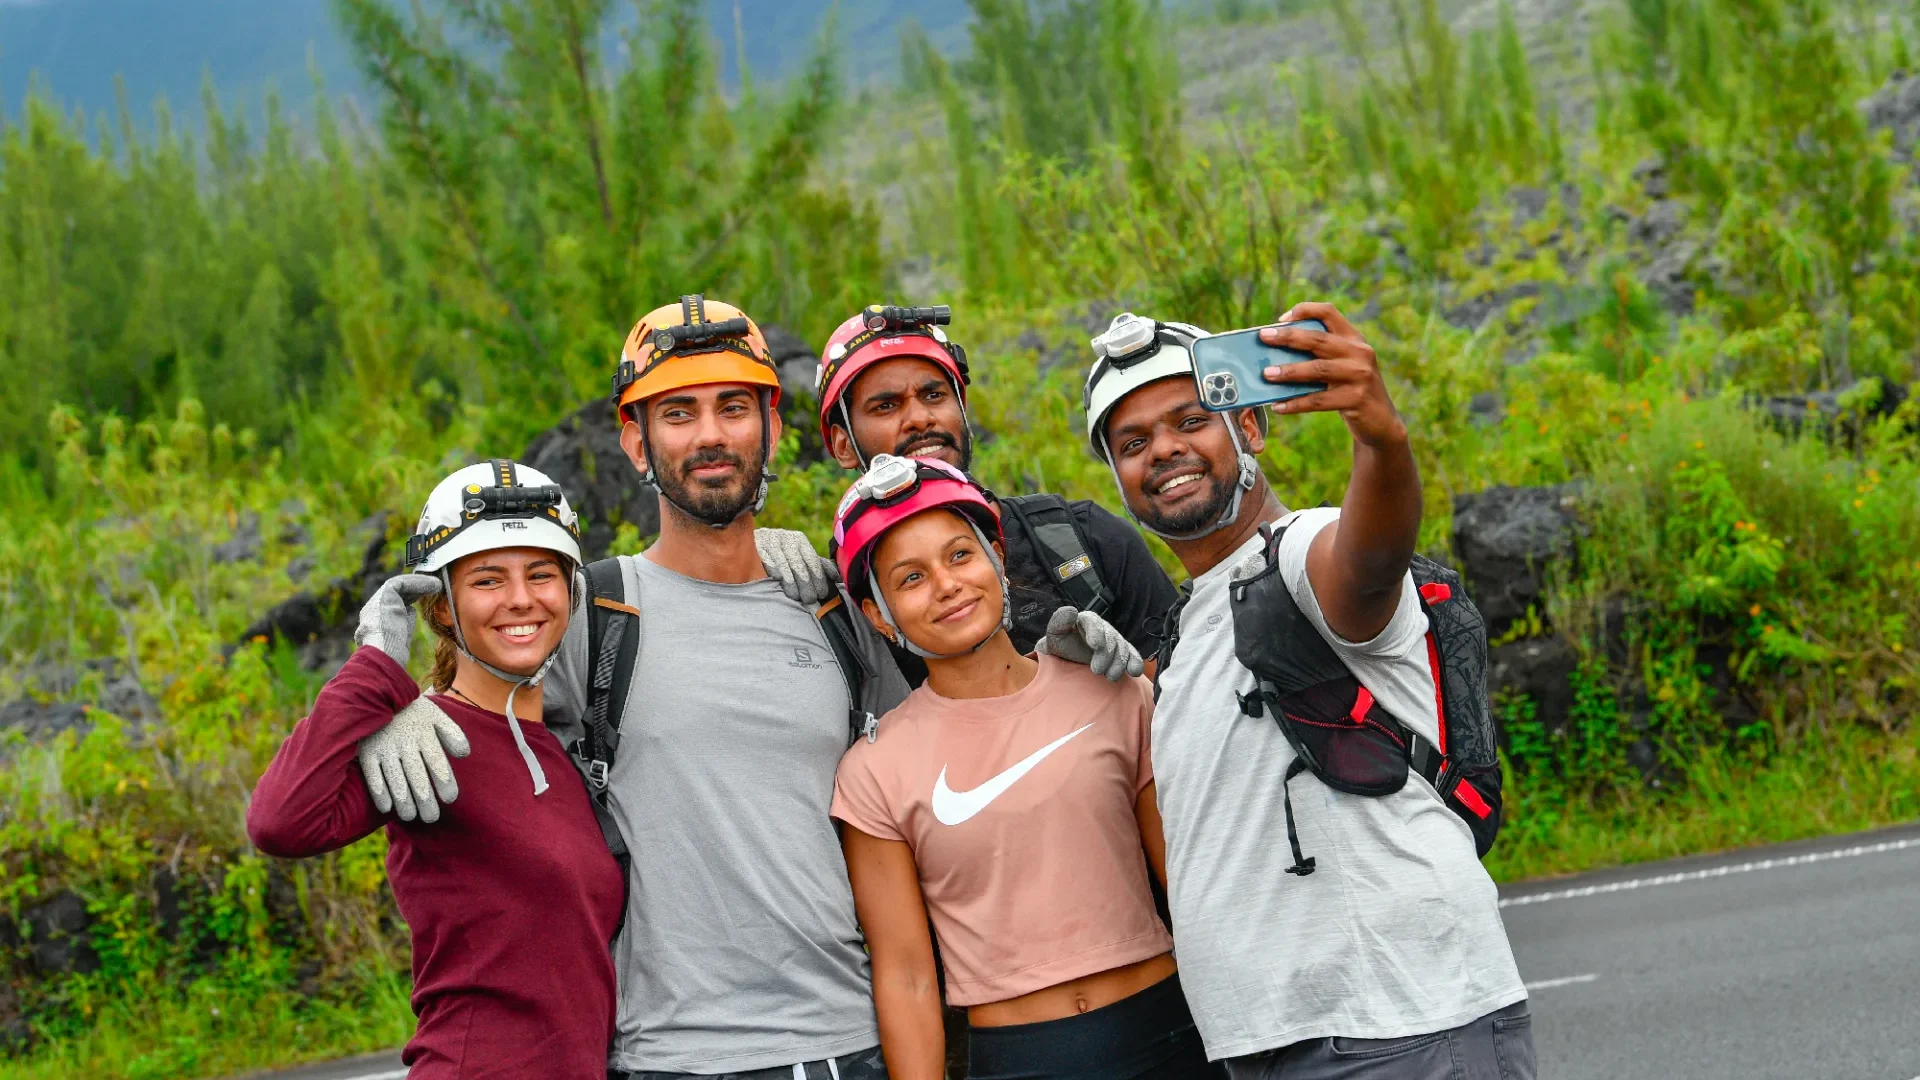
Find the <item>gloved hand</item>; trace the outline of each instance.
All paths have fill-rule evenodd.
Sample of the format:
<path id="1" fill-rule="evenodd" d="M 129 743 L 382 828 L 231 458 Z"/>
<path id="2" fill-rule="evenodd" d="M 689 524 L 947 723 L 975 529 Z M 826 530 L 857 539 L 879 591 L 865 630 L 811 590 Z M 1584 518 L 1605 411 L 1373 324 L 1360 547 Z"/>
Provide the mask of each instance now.
<path id="1" fill-rule="evenodd" d="M 796 530 L 759 528 L 754 533 L 756 548 L 769 575 L 777 580 L 783 592 L 797 602 L 811 606 L 824 603 L 835 594 L 839 575 L 834 563 L 818 555 L 806 535 Z"/>
<path id="2" fill-rule="evenodd" d="M 1095 613 L 1081 611 L 1069 605 L 1057 609 L 1050 618 L 1045 636 L 1036 646 L 1036 652 L 1050 654 L 1070 662 L 1088 665 L 1093 672 L 1117 683 L 1125 676 L 1140 676 L 1144 671 L 1144 662 L 1137 650 L 1111 625 Z"/>
<path id="3" fill-rule="evenodd" d="M 359 742 L 359 765 L 376 806 L 381 812 L 395 811 L 402 821 L 437 822 L 441 803 L 453 803 L 458 797 L 458 786 L 448 757 L 464 758 L 470 754 L 470 744 L 459 726 L 427 696 L 421 696 L 397 714 L 389 724 Z"/>
<path id="4" fill-rule="evenodd" d="M 415 621 L 411 605 L 420 599 L 438 594 L 443 587 L 438 576 L 416 573 L 404 573 L 388 579 L 364 604 L 354 636 L 356 644 L 372 647 L 384 653 L 404 667 L 408 662 Z"/>

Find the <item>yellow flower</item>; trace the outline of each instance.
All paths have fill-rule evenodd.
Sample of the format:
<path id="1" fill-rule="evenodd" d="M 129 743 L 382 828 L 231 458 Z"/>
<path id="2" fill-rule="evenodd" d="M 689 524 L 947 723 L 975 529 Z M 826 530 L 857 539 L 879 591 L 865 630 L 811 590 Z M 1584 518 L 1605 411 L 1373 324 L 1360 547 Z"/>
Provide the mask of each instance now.
<path id="1" fill-rule="evenodd" d="M 1760 604 L 1755 603 L 1750 609 L 1750 615 L 1756 617 L 1760 615 L 1762 609 Z"/>
<path id="2" fill-rule="evenodd" d="M 1860 499 L 1855 499 L 1852 505 L 1856 508 L 1861 508 L 1864 504 L 1864 500 Z"/>

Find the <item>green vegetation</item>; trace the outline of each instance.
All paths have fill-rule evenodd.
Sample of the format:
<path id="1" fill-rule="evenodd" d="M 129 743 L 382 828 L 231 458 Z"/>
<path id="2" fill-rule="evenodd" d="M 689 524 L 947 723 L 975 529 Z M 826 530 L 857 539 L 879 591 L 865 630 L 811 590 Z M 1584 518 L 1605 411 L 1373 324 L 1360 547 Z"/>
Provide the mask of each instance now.
<path id="1" fill-rule="evenodd" d="M 1219 4 L 1216 23 L 1174 29 L 1149 0 L 977 0 L 971 53 L 954 60 L 903 34 L 907 90 L 848 101 L 826 56 L 784 86 L 725 98 L 692 0 L 648 3 L 618 68 L 589 47 L 615 6 L 604 0 L 462 0 L 425 26 L 377 0 L 337 0 L 336 14 L 381 102 L 374 118 L 323 106 L 309 124 L 276 113 L 256 132 L 209 106 L 204 139 L 70 117 L 37 97 L 0 136 L 0 419 L 0 655 L 11 696 L 93 698 L 110 657 L 154 696 L 164 720 L 141 724 L 94 713 L 89 734 L 0 744 L 0 903 L 16 911 L 71 888 L 92 912 L 99 971 L 34 979 L 13 944 L 0 1013 L 29 1016 L 39 1049 L 0 1064 L 0 1077 L 217 1075 L 255 1065 L 393 1044 L 406 1035 L 405 938 L 383 884 L 381 839 L 299 866 L 270 865 L 248 849 L 241 823 L 249 787 L 318 686 L 285 643 L 231 644 L 264 608 L 293 590 L 281 568 L 303 555 L 316 582 L 359 566 L 349 525 L 388 508 L 396 531 L 450 463 L 507 452 L 604 388 L 612 356 L 636 314 L 686 290 L 724 297 L 815 342 L 859 303 L 900 293 L 904 265 L 938 283 L 972 352 L 984 480 L 1114 501 L 1108 477 L 1081 449 L 1078 389 L 1088 329 L 1124 306 L 1223 328 L 1260 322 L 1309 296 L 1338 301 L 1374 341 L 1412 431 L 1429 491 L 1425 547 L 1446 549 L 1452 496 L 1496 484 L 1575 484 L 1586 538 L 1518 634 L 1564 633 L 1581 653 L 1570 720 L 1549 727 L 1525 697 L 1499 701 L 1512 744 L 1512 817 L 1490 864 L 1506 878 L 1880 824 L 1920 816 L 1913 633 L 1920 620 L 1920 403 L 1903 398 L 1920 356 L 1920 195 L 1856 105 L 1909 60 L 1915 14 L 1811 0 L 1635 0 L 1606 10 L 1576 101 L 1545 93 L 1512 10 L 1483 31 L 1456 33 L 1430 0 L 1294 14 L 1299 4 Z M 1276 67 L 1285 121 L 1189 113 L 1174 56 L 1281 19 L 1331 24 L 1347 52 Z M 1291 505 L 1338 501 L 1349 455 L 1338 419 L 1317 416 L 1282 429 L 1264 454 L 1268 474 Z M 845 477 L 823 464 L 795 468 L 792 434 L 766 518 L 820 537 Z M 1751 398 L 1847 387 L 1836 416 L 1791 427 L 1768 422 Z M 252 529 L 260 557 L 216 560 L 213 546 Z"/>

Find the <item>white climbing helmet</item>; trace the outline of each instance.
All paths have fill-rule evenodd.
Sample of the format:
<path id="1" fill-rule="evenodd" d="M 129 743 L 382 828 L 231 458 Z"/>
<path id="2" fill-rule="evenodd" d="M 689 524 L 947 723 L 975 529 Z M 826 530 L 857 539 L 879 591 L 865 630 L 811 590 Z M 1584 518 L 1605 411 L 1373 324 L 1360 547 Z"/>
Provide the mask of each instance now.
<path id="1" fill-rule="evenodd" d="M 406 568 L 412 572 L 437 573 L 461 558 L 477 552 L 518 547 L 540 548 L 564 555 L 577 566 L 581 561 L 578 519 L 559 486 L 541 472 L 505 459 L 497 459 L 464 467 L 441 481 L 431 492 L 406 549 Z"/>

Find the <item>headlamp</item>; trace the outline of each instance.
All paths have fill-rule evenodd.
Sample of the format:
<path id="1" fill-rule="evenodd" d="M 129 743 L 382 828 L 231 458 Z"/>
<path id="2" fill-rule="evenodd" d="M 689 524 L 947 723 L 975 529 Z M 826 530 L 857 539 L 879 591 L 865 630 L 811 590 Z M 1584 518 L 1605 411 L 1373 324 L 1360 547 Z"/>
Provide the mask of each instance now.
<path id="1" fill-rule="evenodd" d="M 1155 320 L 1139 317 L 1129 311 L 1115 317 L 1106 332 L 1092 339 L 1090 343 L 1097 356 L 1108 361 L 1115 367 L 1126 367 L 1145 359 L 1158 349 L 1148 349 L 1156 344 L 1159 325 Z"/>
<path id="2" fill-rule="evenodd" d="M 861 316 L 863 324 L 869 331 L 876 332 L 895 330 L 916 329 L 951 324 L 951 309 L 949 305 L 936 305 L 924 307 L 886 306 L 874 304 L 864 309 Z"/>
<path id="3" fill-rule="evenodd" d="M 665 353 L 687 345 L 706 345 L 728 338 L 745 338 L 752 328 L 745 317 L 736 317 L 716 322 L 704 322 L 692 324 L 683 324 L 658 328 L 652 333 L 651 340 L 657 352 Z"/>
<path id="4" fill-rule="evenodd" d="M 856 480 L 855 485 L 861 499 L 882 504 L 912 489 L 920 479 L 917 464 L 910 459 L 890 454 L 881 454 L 875 456 L 867 471 Z"/>

